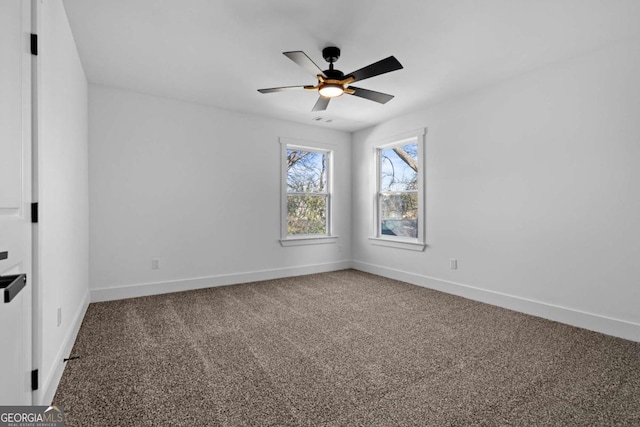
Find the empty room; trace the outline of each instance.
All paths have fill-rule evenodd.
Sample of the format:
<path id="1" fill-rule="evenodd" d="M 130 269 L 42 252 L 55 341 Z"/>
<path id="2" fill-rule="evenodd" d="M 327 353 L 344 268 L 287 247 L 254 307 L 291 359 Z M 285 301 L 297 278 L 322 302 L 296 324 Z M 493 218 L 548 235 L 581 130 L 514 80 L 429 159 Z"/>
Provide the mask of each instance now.
<path id="1" fill-rule="evenodd" d="M 0 7 L 0 284 L 4 296 L 0 309 L 0 426 L 38 421 L 60 426 L 316 426 L 640 426 L 640 24 L 639 0 L 463 0 L 337 1 L 3 0 Z"/>

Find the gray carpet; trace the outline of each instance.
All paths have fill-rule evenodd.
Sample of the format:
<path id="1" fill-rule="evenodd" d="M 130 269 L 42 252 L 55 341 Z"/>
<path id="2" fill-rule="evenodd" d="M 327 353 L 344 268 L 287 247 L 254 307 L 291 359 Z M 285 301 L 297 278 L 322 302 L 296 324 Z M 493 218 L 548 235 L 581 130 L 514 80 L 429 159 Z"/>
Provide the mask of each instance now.
<path id="1" fill-rule="evenodd" d="M 68 426 L 270 426 L 405 426 L 640 426 L 640 344 L 595 333 L 357 271 L 344 271 L 110 302 L 90 304 L 72 353 L 82 358 L 69 361 L 53 402 L 66 410 Z"/>

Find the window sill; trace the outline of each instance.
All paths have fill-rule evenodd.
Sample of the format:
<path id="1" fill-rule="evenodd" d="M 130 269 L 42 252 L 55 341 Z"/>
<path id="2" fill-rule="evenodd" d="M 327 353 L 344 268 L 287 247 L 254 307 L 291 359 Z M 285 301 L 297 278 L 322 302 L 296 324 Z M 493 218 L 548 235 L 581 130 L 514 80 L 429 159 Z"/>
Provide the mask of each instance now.
<path id="1" fill-rule="evenodd" d="M 305 236 L 301 237 L 291 237 L 284 239 L 280 239 L 280 244 L 284 247 L 306 245 L 310 245 L 325 244 L 336 243 L 338 239 L 338 236 Z"/>
<path id="2" fill-rule="evenodd" d="M 373 245 L 383 246 L 409 250 L 416 251 L 423 251 L 427 245 L 414 240 L 412 241 L 408 240 L 390 239 L 383 238 L 377 237 L 370 237 L 369 239 Z"/>

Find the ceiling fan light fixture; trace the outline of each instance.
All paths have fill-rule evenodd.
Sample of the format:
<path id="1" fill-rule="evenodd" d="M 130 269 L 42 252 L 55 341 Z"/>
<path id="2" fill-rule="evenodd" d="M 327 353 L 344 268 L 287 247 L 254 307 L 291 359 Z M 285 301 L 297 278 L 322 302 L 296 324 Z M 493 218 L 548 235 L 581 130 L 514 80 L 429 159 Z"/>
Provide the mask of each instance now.
<path id="1" fill-rule="evenodd" d="M 331 98 L 340 96 L 344 93 L 344 89 L 343 85 L 339 84 L 328 83 L 322 85 L 319 89 L 319 94 L 324 97 Z"/>

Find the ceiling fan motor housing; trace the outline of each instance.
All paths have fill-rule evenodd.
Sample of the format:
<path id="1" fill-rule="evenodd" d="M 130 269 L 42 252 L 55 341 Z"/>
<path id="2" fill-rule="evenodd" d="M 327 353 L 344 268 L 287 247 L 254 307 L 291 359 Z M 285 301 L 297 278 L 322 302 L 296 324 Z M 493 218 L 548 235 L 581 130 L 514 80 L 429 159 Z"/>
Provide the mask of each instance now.
<path id="1" fill-rule="evenodd" d="M 324 70 L 323 72 L 328 79 L 339 80 L 340 80 L 344 77 L 344 73 L 342 71 L 335 69 L 327 69 L 329 70 Z"/>

